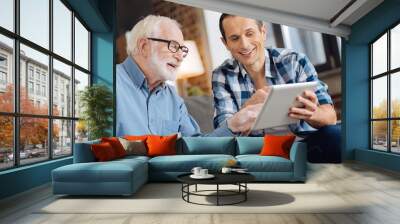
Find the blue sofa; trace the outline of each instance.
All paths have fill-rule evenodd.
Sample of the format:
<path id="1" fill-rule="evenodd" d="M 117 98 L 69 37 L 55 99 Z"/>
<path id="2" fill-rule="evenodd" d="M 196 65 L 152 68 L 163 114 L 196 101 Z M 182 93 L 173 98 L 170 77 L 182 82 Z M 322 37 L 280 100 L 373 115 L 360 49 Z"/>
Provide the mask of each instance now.
<path id="1" fill-rule="evenodd" d="M 96 162 L 90 148 L 90 144 L 99 143 L 95 141 L 76 144 L 73 159 L 75 163 L 52 170 L 52 185 L 54 194 L 82 195 L 129 195 L 133 194 L 148 181 L 156 182 L 165 181 L 175 181 L 178 175 L 189 172 L 194 167 L 199 166 L 208 169 L 212 172 L 217 172 L 231 159 L 236 159 L 242 168 L 247 168 L 249 172 L 255 176 L 256 181 L 265 182 L 304 182 L 306 178 L 306 166 L 307 156 L 305 143 L 295 142 L 292 146 L 289 160 L 281 157 L 258 155 L 263 145 L 263 137 L 183 137 L 177 141 L 177 155 L 152 157 L 140 156 L 128 156 L 121 159 L 105 162 Z"/>

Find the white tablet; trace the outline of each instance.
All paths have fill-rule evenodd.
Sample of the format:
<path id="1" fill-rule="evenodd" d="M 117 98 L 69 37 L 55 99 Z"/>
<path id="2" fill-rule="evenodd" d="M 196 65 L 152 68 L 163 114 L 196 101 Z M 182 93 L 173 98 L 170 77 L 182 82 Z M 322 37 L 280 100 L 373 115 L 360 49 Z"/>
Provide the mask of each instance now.
<path id="1" fill-rule="evenodd" d="M 271 86 L 271 91 L 262 108 L 251 130 L 258 130 L 286 125 L 295 123 L 299 120 L 293 119 L 288 116 L 289 108 L 296 104 L 296 97 L 301 94 L 306 90 L 310 90 L 314 91 L 318 84 L 315 80 L 314 82 L 308 82 L 291 84 L 287 84 L 275 85 Z"/>

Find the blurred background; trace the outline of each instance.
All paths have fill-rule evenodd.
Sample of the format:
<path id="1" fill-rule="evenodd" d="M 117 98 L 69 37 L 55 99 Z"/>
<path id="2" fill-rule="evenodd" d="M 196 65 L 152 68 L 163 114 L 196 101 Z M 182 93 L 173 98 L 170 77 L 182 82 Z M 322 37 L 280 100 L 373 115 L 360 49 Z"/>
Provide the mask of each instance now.
<path id="1" fill-rule="evenodd" d="M 212 70 L 219 66 L 222 62 L 231 56 L 222 43 L 218 24 L 221 13 L 159 0 L 146 1 L 120 0 L 117 3 L 118 26 L 117 37 L 117 63 L 121 63 L 127 56 L 126 53 L 125 32 L 129 30 L 142 18 L 150 14 L 166 16 L 175 19 L 181 24 L 184 37 L 190 49 L 190 53 L 181 66 L 175 85 L 180 95 L 184 98 L 190 112 L 199 123 L 203 131 L 212 130 L 212 120 L 205 118 L 206 114 L 210 117 L 213 111 L 212 102 L 211 76 Z M 341 38 L 334 36 L 266 22 L 267 30 L 267 36 L 266 47 L 289 48 L 304 53 L 308 56 L 318 72 L 319 78 L 329 86 L 329 93 L 333 99 L 336 112 L 339 120 L 341 120 Z"/>

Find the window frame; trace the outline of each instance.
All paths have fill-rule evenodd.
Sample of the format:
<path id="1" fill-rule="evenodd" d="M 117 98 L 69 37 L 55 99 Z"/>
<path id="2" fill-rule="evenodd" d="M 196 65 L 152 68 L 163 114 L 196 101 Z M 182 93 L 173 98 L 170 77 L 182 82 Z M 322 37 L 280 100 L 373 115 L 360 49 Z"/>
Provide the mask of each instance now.
<path id="1" fill-rule="evenodd" d="M 0 26 L 0 35 L 12 39 L 13 45 L 12 59 L 13 63 L 11 69 L 14 81 L 14 87 L 13 112 L 4 112 L 0 111 L 0 116 L 9 117 L 13 118 L 13 166 L 0 168 L 0 172 L 25 166 L 27 166 L 52 160 L 73 156 L 75 139 L 75 126 L 80 117 L 75 117 L 75 108 L 72 106 L 70 115 L 62 116 L 53 115 L 53 75 L 53 59 L 72 67 L 71 68 L 71 91 L 72 95 L 71 104 L 74 105 L 75 101 L 75 90 L 74 86 L 75 78 L 75 68 L 88 76 L 89 80 L 88 86 L 92 85 L 93 76 L 92 78 L 91 45 L 92 31 L 80 16 L 72 8 L 65 0 L 59 0 L 71 13 L 70 24 L 71 22 L 71 59 L 67 59 L 53 51 L 53 31 L 54 33 L 53 24 L 54 19 L 53 16 L 53 0 L 47 0 L 49 5 L 49 45 L 48 49 L 20 35 L 20 0 L 13 0 L 13 7 L 14 12 L 13 25 L 14 31 L 12 31 Z M 20 89 L 21 85 L 20 68 L 21 63 L 20 48 L 21 44 L 48 56 L 48 65 L 47 78 L 45 87 L 48 105 L 48 111 L 46 115 L 21 113 L 20 108 Z M 34 162 L 21 164 L 20 151 L 20 118 L 42 118 L 47 119 L 48 124 L 47 147 L 48 155 L 38 162 Z M 53 143 L 53 123 L 58 120 L 71 121 L 71 153 L 67 155 L 57 156 L 53 155 L 54 150 Z M 88 32 L 88 70 L 75 63 L 75 18 L 79 21 Z M 27 62 L 26 82 L 33 81 L 34 85 L 39 82 L 42 88 L 42 82 L 41 75 L 43 71 L 39 72 L 39 80 L 36 80 L 36 69 L 33 70 L 33 79 L 31 79 L 28 71 L 31 66 Z M 39 97 L 43 97 L 40 90 Z"/>
<path id="2" fill-rule="evenodd" d="M 314 65 L 314 67 L 318 74 L 329 70 L 337 69 L 341 67 L 341 61 L 340 50 L 338 45 L 336 36 L 321 33 L 324 50 L 326 58 L 326 62 L 323 64 Z M 272 25 L 272 29 L 274 37 L 276 42 L 276 46 L 279 48 L 285 48 L 285 44 L 284 43 L 282 25 L 271 23 L 270 24 Z"/>
<path id="3" fill-rule="evenodd" d="M 392 117 L 391 104 L 392 104 L 391 97 L 391 83 L 392 75 L 394 75 L 400 71 L 400 67 L 391 69 L 391 30 L 397 26 L 400 26 L 400 20 L 399 20 L 387 28 L 380 34 L 370 42 L 368 43 L 369 61 L 369 69 L 368 73 L 369 75 L 368 79 L 369 83 L 369 128 L 369 150 L 377 151 L 382 152 L 399 155 L 400 152 L 392 152 L 392 133 L 391 121 L 400 121 L 400 117 Z M 373 118 L 373 81 L 377 79 L 382 77 L 386 77 L 387 95 L 387 114 L 386 118 Z M 374 75 L 373 72 L 373 44 L 386 34 L 387 36 L 387 65 L 385 72 Z M 387 121 L 386 128 L 387 128 L 386 135 L 387 135 L 386 142 L 386 151 L 381 150 L 374 148 L 373 127 L 373 122 L 377 121 Z"/>

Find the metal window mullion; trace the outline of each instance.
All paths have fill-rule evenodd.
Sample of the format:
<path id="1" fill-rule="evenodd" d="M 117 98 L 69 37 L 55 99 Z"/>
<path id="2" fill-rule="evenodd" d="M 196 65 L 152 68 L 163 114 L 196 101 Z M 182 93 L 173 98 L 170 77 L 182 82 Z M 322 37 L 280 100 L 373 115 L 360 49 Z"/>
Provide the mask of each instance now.
<path id="1" fill-rule="evenodd" d="M 89 72 L 92 72 L 93 70 L 92 66 L 91 53 L 92 34 L 87 29 L 88 33 L 88 68 Z M 93 81 L 91 77 L 90 82 L 90 84 L 91 86 Z"/>
<path id="2" fill-rule="evenodd" d="M 373 67 L 373 59 L 372 61 L 373 55 L 373 48 L 371 43 L 369 53 L 370 51 L 369 60 L 370 64 L 369 69 L 370 69 L 369 73 L 369 77 L 370 83 L 369 81 L 370 86 L 369 97 L 369 110 L 370 124 L 369 133 L 370 131 L 369 138 L 370 136 L 369 143 L 370 147 L 369 147 L 372 151 L 373 147 L 373 119 L 373 103 L 372 105 L 373 97 L 373 81 L 372 77 Z"/>
<path id="3" fill-rule="evenodd" d="M 13 118 L 14 122 L 14 136 L 13 134 L 14 142 L 14 166 L 19 166 L 20 162 L 19 148 L 20 142 L 20 118 L 15 115 L 19 114 L 20 110 L 19 100 L 20 98 L 20 52 L 19 39 L 15 37 L 14 42 L 14 69 L 13 67 L 14 73 L 14 113 L 15 113 Z M 14 29 L 15 33 L 19 34 L 20 30 L 19 24 L 20 20 L 19 10 L 20 6 L 20 0 L 15 0 L 14 4 Z"/>
<path id="4" fill-rule="evenodd" d="M 388 74 L 387 75 L 387 107 L 388 113 L 387 111 L 388 118 L 392 118 L 391 113 L 391 77 L 390 73 Z M 391 70 L 390 69 L 390 28 L 387 32 L 387 71 Z M 390 152 L 391 152 L 391 141 L 392 143 L 391 136 L 391 128 L 392 130 L 391 123 L 391 119 L 388 119 L 387 125 L 388 145 L 387 151 Z"/>
<path id="5" fill-rule="evenodd" d="M 73 11 L 72 10 L 71 17 L 72 29 L 71 36 L 72 34 L 71 43 L 71 57 L 73 65 L 71 68 L 71 94 L 72 92 L 71 99 L 71 117 L 73 118 L 77 117 L 75 115 L 75 19 L 74 21 L 75 16 L 75 12 Z M 72 120 L 71 129 L 72 127 L 71 134 L 71 147 L 72 155 L 74 154 L 75 136 L 75 128 L 76 124 L 75 120 Z"/>
<path id="6" fill-rule="evenodd" d="M 90 73 L 90 69 L 89 68 L 85 68 L 68 59 L 37 44 L 17 34 L 11 32 L 1 27 L 0 28 L 0 33 L 10 38 L 12 38 L 19 39 L 20 43 L 21 43 L 41 53 L 52 56 L 58 60 L 66 64 L 71 66 L 75 66 L 78 69 L 86 73 Z"/>
<path id="7" fill-rule="evenodd" d="M 49 59 L 48 84 L 49 82 L 48 89 L 48 100 L 49 108 L 48 112 L 50 117 L 49 116 L 48 123 L 48 144 L 49 160 L 53 159 L 53 137 L 52 139 L 53 133 L 53 121 L 52 117 L 53 113 L 53 99 L 52 95 L 53 85 L 53 59 L 52 55 L 49 55 Z M 53 53 L 53 1 L 49 0 L 49 51 Z"/>
<path id="8" fill-rule="evenodd" d="M 115 49 L 117 37 L 117 32 L 113 32 L 113 63 L 113 86 L 113 127 L 113 136 L 116 136 L 116 123 L 117 119 L 116 108 L 116 102 L 117 104 L 116 97 L 116 56 Z M 113 6 L 113 11 L 116 12 L 117 4 L 115 0 Z M 116 27 L 116 19 L 114 19 L 113 22 L 114 26 L 112 27 Z"/>

